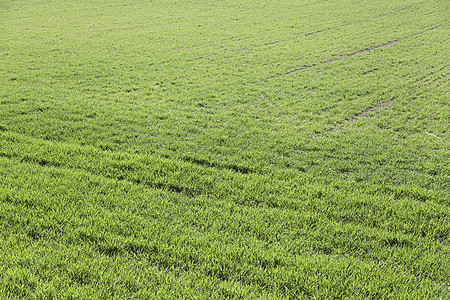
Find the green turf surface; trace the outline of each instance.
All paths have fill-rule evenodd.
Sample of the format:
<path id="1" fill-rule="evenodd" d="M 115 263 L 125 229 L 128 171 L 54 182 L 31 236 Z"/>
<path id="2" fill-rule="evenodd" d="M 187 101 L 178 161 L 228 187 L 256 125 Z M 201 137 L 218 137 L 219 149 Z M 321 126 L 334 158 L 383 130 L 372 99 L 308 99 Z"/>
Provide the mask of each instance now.
<path id="1" fill-rule="evenodd" d="M 450 71 L 449 4 L 445 0 L 359 1 L 282 0 L 278 1 L 225 0 L 144 1 L 140 0 L 22 1 L 0 0 L 0 299 L 245 299 L 446 299 L 450 297 L 450 104 L 448 76 Z"/>

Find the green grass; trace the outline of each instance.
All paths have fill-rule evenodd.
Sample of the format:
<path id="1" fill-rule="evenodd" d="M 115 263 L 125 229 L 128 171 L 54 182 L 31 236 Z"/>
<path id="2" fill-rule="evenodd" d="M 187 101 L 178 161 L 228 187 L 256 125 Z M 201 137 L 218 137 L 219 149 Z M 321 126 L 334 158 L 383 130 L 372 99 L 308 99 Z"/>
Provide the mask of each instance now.
<path id="1" fill-rule="evenodd" d="M 450 297 L 450 128 L 448 3 L 444 0 L 362 1 L 333 0 L 229 1 L 50 0 L 46 1 L 0 1 L 0 299 L 324 299 L 446 299 Z"/>

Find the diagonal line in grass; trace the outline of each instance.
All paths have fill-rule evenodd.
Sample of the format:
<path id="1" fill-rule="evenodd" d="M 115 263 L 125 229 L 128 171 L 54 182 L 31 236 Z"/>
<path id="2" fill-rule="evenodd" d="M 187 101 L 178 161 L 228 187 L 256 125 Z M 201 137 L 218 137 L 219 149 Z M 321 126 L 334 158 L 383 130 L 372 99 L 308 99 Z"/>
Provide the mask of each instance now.
<path id="1" fill-rule="evenodd" d="M 411 35 L 379 45 L 368 48 L 354 52 L 350 54 L 346 54 L 342 56 L 326 61 L 321 62 L 307 66 L 284 73 L 285 76 L 289 75 L 318 66 L 342 60 L 346 58 L 352 57 L 356 55 L 363 54 L 378 49 L 388 47 L 403 40 L 407 39 L 416 35 L 424 34 L 425 32 L 439 28 L 442 25 L 438 25 L 433 27 L 415 34 Z"/>

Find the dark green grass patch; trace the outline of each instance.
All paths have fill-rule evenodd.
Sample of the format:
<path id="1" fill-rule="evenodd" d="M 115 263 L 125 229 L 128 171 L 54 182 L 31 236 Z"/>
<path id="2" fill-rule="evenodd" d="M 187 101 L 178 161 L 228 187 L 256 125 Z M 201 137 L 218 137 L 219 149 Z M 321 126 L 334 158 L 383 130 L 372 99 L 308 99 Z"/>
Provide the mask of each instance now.
<path id="1" fill-rule="evenodd" d="M 418 232 L 407 232 L 387 226 L 366 225 L 354 221 L 334 218 L 312 207 L 299 210 L 276 209 L 265 206 L 249 207 L 206 196 L 188 197 L 181 194 L 154 190 L 127 182 L 107 179 L 81 171 L 39 166 L 2 159 L 2 167 L 8 167 L 9 174 L 3 173 L 1 196 L 4 255 L 4 291 L 15 294 L 46 295 L 63 287 L 69 287 L 68 291 L 101 298 L 108 295 L 105 291 L 120 293 L 150 293 L 151 289 L 187 292 L 194 288 L 185 282 L 181 287 L 171 287 L 172 281 L 182 280 L 186 275 L 196 288 L 199 296 L 207 290 L 217 296 L 229 293 L 235 297 L 251 292 L 283 296 L 316 295 L 321 297 L 354 296 L 375 297 L 387 294 L 396 286 L 408 286 L 412 295 L 439 293 L 447 279 L 448 267 L 444 262 L 449 259 L 445 237 Z M 449 220 L 444 209 L 422 204 L 422 212 L 395 223 L 419 227 L 421 217 L 424 213 L 437 222 L 432 232 L 438 229 L 445 232 Z M 359 210 L 370 217 L 370 201 L 368 205 L 359 205 Z M 426 284 L 426 289 L 418 289 L 417 278 L 421 278 L 421 285 Z M 147 281 L 141 288 L 139 282 L 143 276 Z M 158 274 L 149 277 L 145 274 L 152 270 Z M 128 268 L 139 268 L 130 276 Z M 345 287 L 335 288 L 336 281 Z M 6 230 L 11 227 L 15 228 L 14 233 Z M 405 210 L 398 208 L 397 215 Z M 197 273 L 203 274 L 200 282 Z"/>

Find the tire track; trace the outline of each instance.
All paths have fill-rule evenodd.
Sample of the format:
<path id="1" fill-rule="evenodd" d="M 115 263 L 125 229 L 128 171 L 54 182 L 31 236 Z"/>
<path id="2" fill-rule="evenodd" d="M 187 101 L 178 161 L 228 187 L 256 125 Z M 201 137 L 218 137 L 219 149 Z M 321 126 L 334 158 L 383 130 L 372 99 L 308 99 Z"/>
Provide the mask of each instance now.
<path id="1" fill-rule="evenodd" d="M 380 48 L 387 47 L 402 40 L 418 35 L 423 34 L 427 32 L 441 27 L 441 24 L 415 34 L 384 44 L 366 49 L 347 55 L 342 56 L 338 58 L 313 65 L 304 67 L 303 68 L 285 73 L 285 76 L 296 72 L 314 67 L 320 65 L 330 63 L 336 61 L 359 54 L 366 53 L 373 50 Z M 385 108 L 386 106 L 390 106 L 395 99 L 395 97 L 380 103 L 376 106 L 370 107 L 350 118 L 339 123 L 353 123 L 358 120 L 364 117 L 370 117 L 369 113 Z M 439 66 L 433 66 L 431 71 L 429 74 L 425 75 L 418 79 L 411 82 L 410 84 L 414 84 L 419 83 L 428 79 L 434 75 L 438 74 L 442 71 L 445 71 L 448 65 L 442 67 L 437 70 L 433 70 Z M 442 78 L 445 79 L 449 73 L 445 73 L 440 77 L 432 79 L 433 82 L 435 82 Z M 333 131 L 345 129 L 345 125 L 344 127 L 334 127 L 328 131 Z"/>
<path id="2" fill-rule="evenodd" d="M 417 3 L 416 3 L 395 11 L 372 17 L 351 22 L 326 28 L 319 30 L 300 35 L 296 36 L 292 38 L 279 40 L 249 47 L 241 48 L 242 49 L 229 50 L 224 52 L 211 55 L 207 56 L 199 57 L 186 60 L 189 62 L 197 61 L 199 60 L 217 57 L 224 54 L 240 52 L 251 50 L 278 44 L 286 41 L 298 39 L 304 37 L 306 37 L 324 32 L 344 27 L 353 25 L 359 23 L 365 22 L 387 16 L 405 11 L 412 8 L 417 5 L 427 2 L 428 1 L 422 1 Z"/>
<path id="3" fill-rule="evenodd" d="M 446 65 L 439 68 L 439 67 L 440 66 L 436 65 L 428 69 L 431 71 L 426 74 L 423 74 L 417 79 L 411 82 L 411 84 L 422 83 L 422 84 L 430 81 L 432 82 L 436 82 L 442 79 L 445 79 L 446 77 L 449 73 L 445 74 L 445 73 L 450 65 Z M 441 71 L 444 71 L 442 75 L 440 75 Z M 433 77 L 438 76 L 435 78 Z"/>
<path id="4" fill-rule="evenodd" d="M 382 102 L 375 106 L 371 107 L 368 108 L 352 117 L 341 122 L 339 122 L 339 125 L 345 125 L 339 127 L 337 126 L 330 129 L 327 131 L 330 132 L 339 131 L 347 128 L 344 123 L 351 124 L 364 117 L 370 117 L 369 113 L 377 111 L 391 105 L 395 99 L 395 97 L 383 102 Z"/>
<path id="5" fill-rule="evenodd" d="M 349 54 L 344 55 L 340 57 L 330 60 L 307 66 L 284 73 L 285 76 L 288 75 L 304 70 L 312 68 L 316 66 L 317 66 L 330 63 L 344 59 L 350 57 L 360 54 L 366 53 L 372 51 L 376 49 L 387 47 L 391 45 L 400 41 L 400 39 L 399 39 L 387 43 L 372 47 L 362 50 Z"/>
<path id="6" fill-rule="evenodd" d="M 302 67 L 302 68 L 292 70 L 288 72 L 284 73 L 284 76 L 290 75 L 298 72 L 304 70 L 312 68 L 318 66 L 338 61 L 361 54 L 369 52 L 378 49 L 388 47 L 398 42 L 412 37 L 418 35 L 423 34 L 427 32 L 438 28 L 442 25 L 438 25 L 433 27 L 414 34 L 392 41 L 379 45 L 368 48 L 354 52 L 350 54 L 346 54 L 342 56 L 326 61 L 321 62 L 314 64 Z"/>
<path id="7" fill-rule="evenodd" d="M 387 106 L 390 106 L 395 99 L 396 98 L 392 98 L 388 100 L 378 104 L 377 106 L 369 108 L 359 113 L 353 117 L 344 121 L 347 123 L 353 123 L 358 120 L 364 117 L 369 117 L 369 113 L 379 110 Z"/>
<path id="8" fill-rule="evenodd" d="M 316 34 L 330 30 L 335 29 L 341 28 L 343 27 L 352 25 L 358 23 L 364 22 L 370 20 L 376 19 L 390 15 L 402 12 L 407 10 L 410 9 L 416 5 L 418 5 L 426 2 L 428 1 L 422 1 L 415 4 L 410 5 L 404 8 L 394 11 L 380 15 L 366 19 L 363 19 L 343 24 L 335 26 L 309 33 L 295 37 L 296 38 L 304 37 Z"/>

